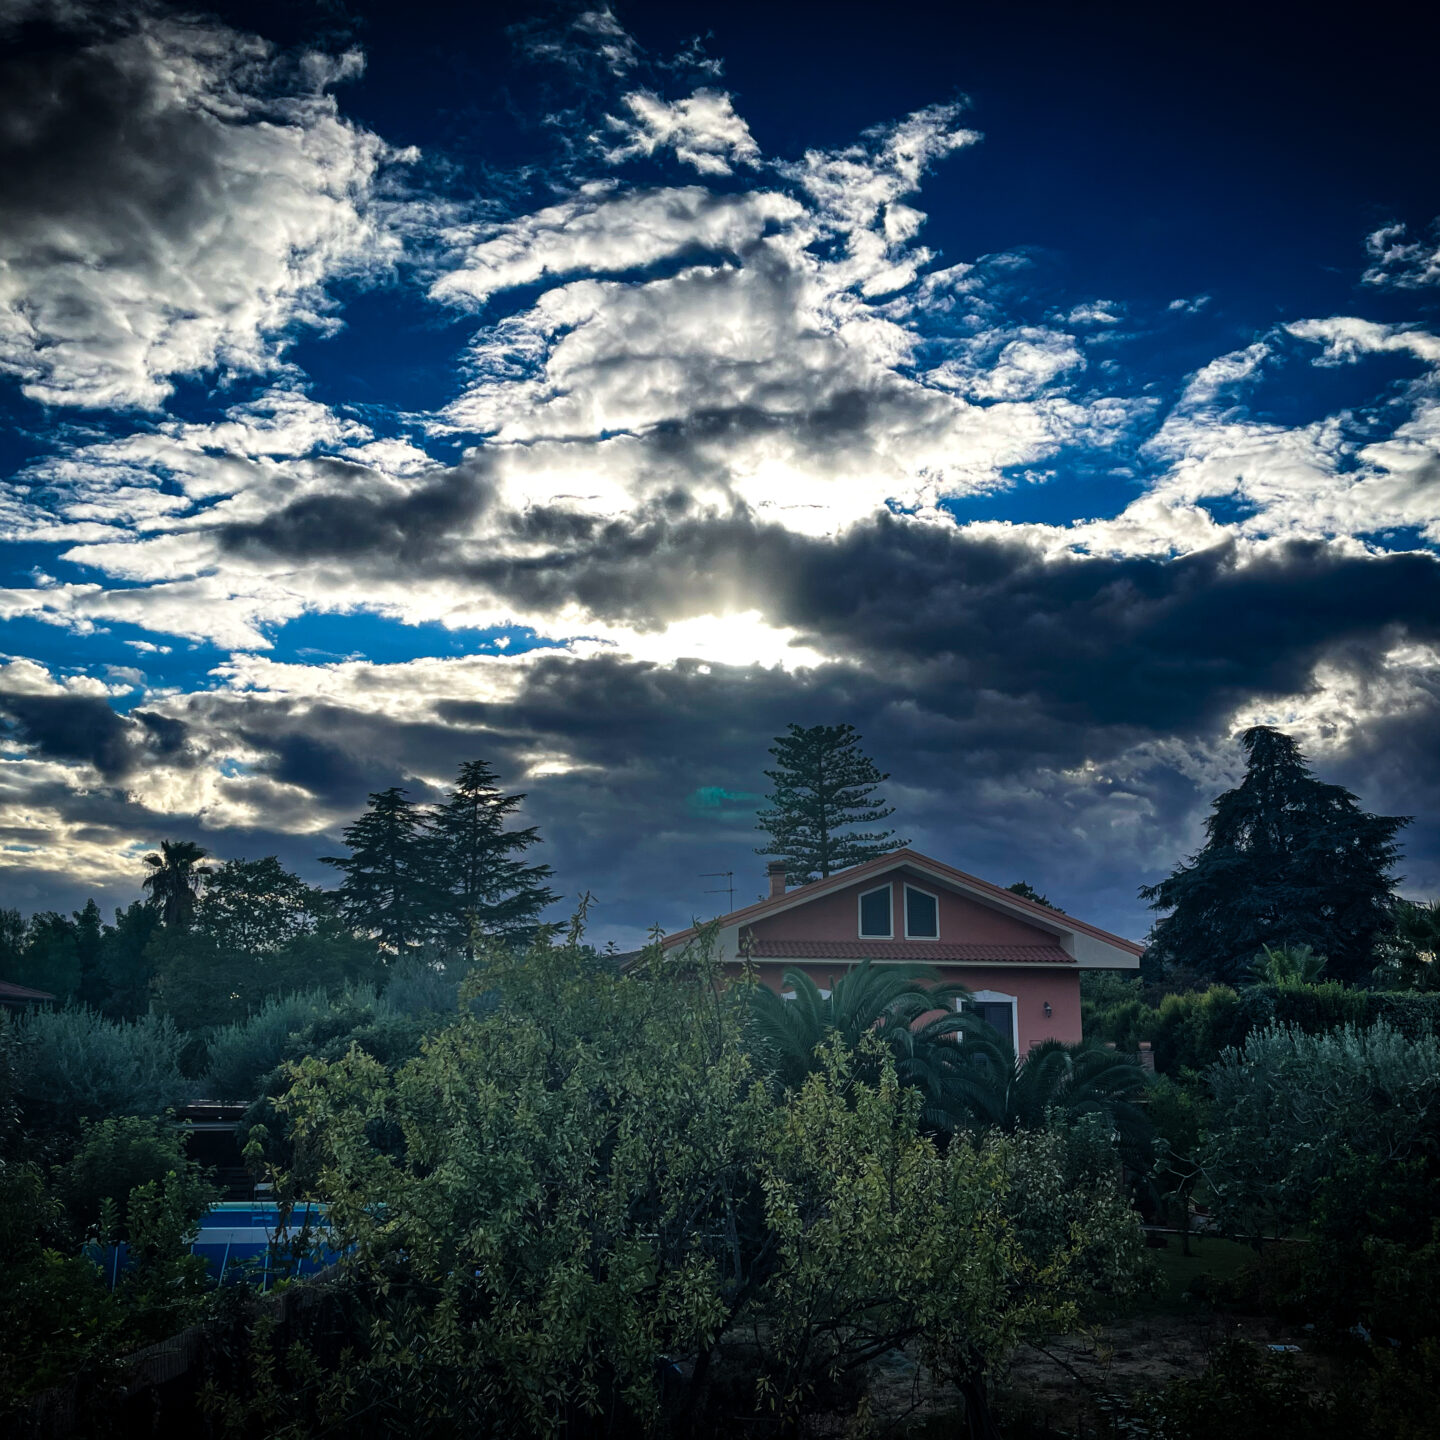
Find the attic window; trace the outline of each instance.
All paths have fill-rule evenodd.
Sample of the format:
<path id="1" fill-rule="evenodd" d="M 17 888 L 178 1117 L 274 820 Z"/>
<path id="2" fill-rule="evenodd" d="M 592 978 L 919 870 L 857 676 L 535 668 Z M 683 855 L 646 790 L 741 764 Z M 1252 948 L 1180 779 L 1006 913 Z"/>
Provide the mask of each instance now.
<path id="1" fill-rule="evenodd" d="M 938 902 L 935 896 L 907 885 L 905 889 L 906 925 L 906 938 L 938 939 Z"/>
<path id="2" fill-rule="evenodd" d="M 891 907 L 891 887 L 887 885 L 861 894 L 859 898 L 859 933 L 861 937 L 876 938 L 891 938 L 893 934 Z"/>

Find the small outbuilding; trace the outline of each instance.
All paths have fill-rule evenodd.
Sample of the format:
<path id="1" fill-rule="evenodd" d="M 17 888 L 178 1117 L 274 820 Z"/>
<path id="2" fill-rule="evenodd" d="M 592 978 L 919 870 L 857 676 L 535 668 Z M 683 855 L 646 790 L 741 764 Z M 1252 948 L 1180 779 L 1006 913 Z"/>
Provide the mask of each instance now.
<path id="1" fill-rule="evenodd" d="M 48 992 L 0 980 L 0 1006 L 12 1010 L 23 1010 L 57 1003 L 57 996 Z"/>

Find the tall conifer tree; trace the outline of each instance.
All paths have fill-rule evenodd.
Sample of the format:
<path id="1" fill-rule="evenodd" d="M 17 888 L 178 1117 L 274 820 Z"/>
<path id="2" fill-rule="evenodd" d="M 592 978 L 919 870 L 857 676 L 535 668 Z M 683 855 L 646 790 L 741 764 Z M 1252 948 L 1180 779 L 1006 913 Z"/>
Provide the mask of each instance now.
<path id="1" fill-rule="evenodd" d="M 341 914 L 355 929 L 374 935 L 383 950 L 393 958 L 416 947 L 429 937 L 438 898 L 431 876 L 423 815 L 399 786 L 370 794 L 368 808 L 342 835 L 350 854 L 346 857 L 323 857 L 323 863 L 334 865 L 345 877 L 337 892 Z"/>
<path id="2" fill-rule="evenodd" d="M 861 738 L 852 725 L 801 727 L 792 723 L 769 751 L 778 767 L 764 772 L 776 788 L 767 797 L 771 808 L 759 812 L 757 828 L 769 834 L 770 843 L 755 852 L 784 859 L 789 883 L 805 883 L 877 857 L 910 842 L 895 839 L 893 830 L 855 830 L 856 826 L 874 826 L 895 812 L 873 793 L 888 778 L 859 747 Z"/>
<path id="3" fill-rule="evenodd" d="M 1215 799 L 1204 847 L 1164 880 L 1140 891 L 1155 909 L 1171 912 L 1156 922 L 1150 938 L 1150 961 L 1215 980 L 1236 981 L 1244 977 L 1261 946 L 1307 945 L 1328 958 L 1327 975 L 1351 982 L 1365 977 L 1373 966 L 1375 941 L 1389 924 L 1398 851 L 1393 839 L 1409 818 L 1367 815 L 1349 790 L 1314 779 L 1294 739 L 1271 727 L 1253 727 L 1240 736 L 1249 760 L 1243 783 Z"/>
<path id="4" fill-rule="evenodd" d="M 473 956 L 472 932 L 511 942 L 530 941 L 539 923 L 540 912 L 558 897 L 544 884 L 554 874 L 549 866 L 527 864 L 521 856 L 541 839 L 535 827 L 505 830 L 506 821 L 526 798 L 523 794 L 502 795 L 494 771 L 483 760 L 464 763 L 448 800 L 433 811 L 428 823 L 433 878 L 442 896 L 443 914 L 438 917 L 443 939 Z"/>

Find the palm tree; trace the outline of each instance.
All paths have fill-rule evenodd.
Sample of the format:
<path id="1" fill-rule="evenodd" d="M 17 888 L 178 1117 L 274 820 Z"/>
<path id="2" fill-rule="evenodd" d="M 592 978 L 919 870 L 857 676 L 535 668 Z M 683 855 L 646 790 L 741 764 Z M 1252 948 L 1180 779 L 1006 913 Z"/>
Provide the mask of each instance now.
<path id="1" fill-rule="evenodd" d="M 190 841 L 162 841 L 160 852 L 145 855 L 144 862 L 151 870 L 143 882 L 143 888 L 150 891 L 150 902 L 160 910 L 162 922 L 168 929 L 187 929 L 193 919 L 197 893 L 204 879 L 210 872 L 208 867 L 199 867 L 197 863 L 207 857 L 207 851 Z"/>
<path id="2" fill-rule="evenodd" d="M 1290 985 L 1311 984 L 1318 982 L 1327 963 L 1327 957 L 1315 953 L 1309 944 L 1293 944 L 1273 947 L 1266 945 L 1255 955 L 1250 968 L 1250 984 Z"/>
<path id="3" fill-rule="evenodd" d="M 964 986 L 932 983 L 940 978 L 932 966 L 913 964 L 877 964 L 867 959 L 843 973 L 826 995 L 803 969 L 786 969 L 783 981 L 793 998 L 788 1000 L 761 985 L 752 996 L 751 1021 L 755 1046 L 769 1059 L 781 1084 L 794 1087 L 819 1066 L 815 1050 L 834 1034 L 854 1050 L 864 1035 L 876 1030 L 896 1047 L 897 1070 L 902 1081 L 918 1082 L 934 1062 L 929 1049 L 954 1030 L 963 1018 L 953 1010 L 956 1000 L 970 997 Z M 950 1012 L 921 1025 L 923 1016 L 938 1009 Z"/>
<path id="4" fill-rule="evenodd" d="M 1383 976 L 1386 984 L 1408 989 L 1431 990 L 1440 987 L 1440 901 L 1425 903 L 1399 899 L 1392 908 L 1392 928 L 1377 947 L 1377 978 Z"/>
<path id="5" fill-rule="evenodd" d="M 1056 1116 L 1069 1120 L 1088 1114 L 1102 1114 L 1126 1142 L 1142 1140 L 1149 1132 L 1148 1122 L 1136 1101 L 1145 1089 L 1148 1077 L 1137 1060 L 1116 1052 L 1095 1039 L 1070 1044 L 1052 1038 L 1039 1043 L 1021 1060 L 1006 1037 L 978 1017 L 966 1016 L 962 1018 L 956 1062 L 947 1068 L 941 1108 L 953 1128 L 993 1128 L 1008 1132 L 1043 1128 Z"/>

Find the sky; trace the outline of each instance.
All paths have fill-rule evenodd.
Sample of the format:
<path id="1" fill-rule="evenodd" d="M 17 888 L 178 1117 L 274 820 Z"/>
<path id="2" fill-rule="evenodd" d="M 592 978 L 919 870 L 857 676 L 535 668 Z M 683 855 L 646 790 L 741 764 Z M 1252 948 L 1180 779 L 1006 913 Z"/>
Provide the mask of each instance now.
<path id="1" fill-rule="evenodd" d="M 1200 845 L 1209 802 L 1241 774 L 1237 733 L 1260 722 L 1294 733 L 1317 769 L 1380 814 L 1405 814 L 1403 893 L 1440 895 L 1440 190 L 1419 6 L 1331 29 L 1286 7 L 919 6 L 819 4 L 426 6 L 328 1 L 193 9 L 83 0 L 0 0 L 0 903 L 30 910 L 128 902 L 159 839 L 194 839 L 219 859 L 275 854 L 314 881 L 371 792 L 395 784 L 430 802 L 468 759 L 488 760 L 540 830 L 564 911 L 589 890 L 592 937 L 621 944 L 719 912 L 765 888 L 755 823 L 773 739 L 788 724 L 853 723 L 883 771 L 899 839 L 1002 885 L 1023 878 L 1089 921 L 1141 939 L 1152 918 L 1136 894 Z"/>

